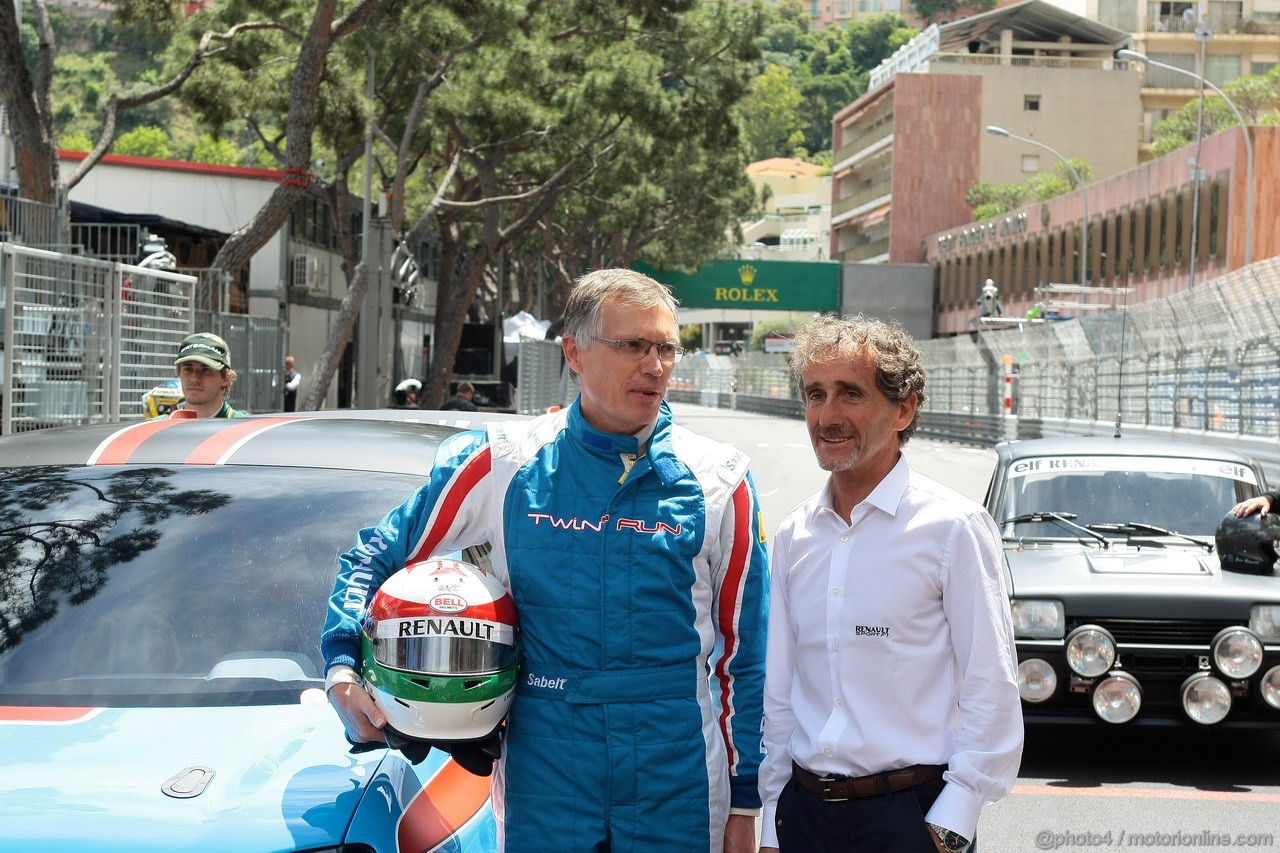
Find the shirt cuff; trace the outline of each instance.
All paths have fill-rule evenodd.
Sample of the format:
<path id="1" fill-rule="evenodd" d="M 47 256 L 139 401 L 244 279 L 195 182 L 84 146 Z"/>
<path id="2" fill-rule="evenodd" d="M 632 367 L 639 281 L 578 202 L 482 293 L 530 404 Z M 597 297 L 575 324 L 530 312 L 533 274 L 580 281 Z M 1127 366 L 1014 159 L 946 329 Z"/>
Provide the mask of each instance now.
<path id="1" fill-rule="evenodd" d="M 325 690 L 326 694 L 336 685 L 345 683 L 358 685 L 362 683 L 360 676 L 352 667 L 340 664 L 337 664 L 329 668 L 326 674 L 325 685 Z"/>
<path id="2" fill-rule="evenodd" d="M 947 782 L 925 817 L 926 823 L 934 823 L 951 830 L 970 840 L 974 837 L 983 802 L 981 797 L 970 792 L 958 784 Z"/>
<path id="3" fill-rule="evenodd" d="M 728 814 L 735 815 L 743 815 L 757 818 L 762 814 L 762 809 L 756 808 L 731 807 Z"/>

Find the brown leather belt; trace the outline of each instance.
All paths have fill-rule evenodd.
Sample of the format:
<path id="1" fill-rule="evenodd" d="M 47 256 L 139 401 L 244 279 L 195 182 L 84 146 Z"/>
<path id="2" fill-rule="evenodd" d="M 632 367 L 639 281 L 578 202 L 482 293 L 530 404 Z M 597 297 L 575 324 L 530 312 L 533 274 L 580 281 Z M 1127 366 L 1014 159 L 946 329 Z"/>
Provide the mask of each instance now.
<path id="1" fill-rule="evenodd" d="M 834 775 L 820 776 L 793 762 L 793 777 L 800 786 L 823 797 L 827 802 L 838 802 L 884 795 L 889 792 L 898 792 L 940 778 L 946 769 L 947 765 L 915 765 L 882 773 L 856 777 Z"/>

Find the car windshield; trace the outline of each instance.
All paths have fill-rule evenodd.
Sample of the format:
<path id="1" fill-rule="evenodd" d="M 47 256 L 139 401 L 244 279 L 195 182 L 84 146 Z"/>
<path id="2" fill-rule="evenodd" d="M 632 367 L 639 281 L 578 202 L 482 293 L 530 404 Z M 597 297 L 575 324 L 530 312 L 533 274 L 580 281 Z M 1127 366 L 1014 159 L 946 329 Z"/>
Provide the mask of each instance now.
<path id="1" fill-rule="evenodd" d="M 297 702 L 305 689 L 322 686 L 319 637 L 339 553 L 350 547 L 359 528 L 369 526 L 421 484 L 421 477 L 363 472 L 238 466 L 180 467 L 31 467 L 0 470 L 0 704 L 69 706 L 240 705 Z"/>
<path id="2" fill-rule="evenodd" d="M 1052 522 L 1051 516 L 1031 517 L 1048 513 L 1066 514 L 1074 524 L 1084 528 L 1134 523 L 1212 539 L 1220 519 L 1239 500 L 1259 493 L 1252 470 L 1218 461 L 1155 457 L 1073 457 L 1016 460 L 1010 467 L 1003 503 L 996 513 L 1005 537 L 1068 538 L 1076 541 L 1081 535 Z M 1109 536 L 1145 533 L 1140 530 L 1103 530 Z"/>

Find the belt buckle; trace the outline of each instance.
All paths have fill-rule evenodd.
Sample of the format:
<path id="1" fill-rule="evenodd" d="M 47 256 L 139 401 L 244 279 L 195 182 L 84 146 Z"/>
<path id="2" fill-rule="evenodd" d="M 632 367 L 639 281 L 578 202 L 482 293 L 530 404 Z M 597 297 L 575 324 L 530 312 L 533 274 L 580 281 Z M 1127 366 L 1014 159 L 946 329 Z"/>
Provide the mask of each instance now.
<path id="1" fill-rule="evenodd" d="M 835 797 L 831 796 L 830 784 L 836 782 L 841 781 L 830 775 L 818 776 L 817 781 L 821 782 L 823 786 L 823 796 L 824 802 L 835 803 L 848 801 L 849 797 Z"/>

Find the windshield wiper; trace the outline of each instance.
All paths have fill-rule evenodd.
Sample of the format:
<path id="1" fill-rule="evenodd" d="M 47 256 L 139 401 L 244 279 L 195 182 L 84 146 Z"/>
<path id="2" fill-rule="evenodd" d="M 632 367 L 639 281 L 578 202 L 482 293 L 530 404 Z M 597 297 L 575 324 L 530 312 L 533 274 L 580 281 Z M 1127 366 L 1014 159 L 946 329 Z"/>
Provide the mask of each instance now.
<path id="1" fill-rule="evenodd" d="M 1074 523 L 1077 514 L 1069 512 L 1039 511 L 1015 516 L 1005 519 L 1002 524 L 1053 522 L 1084 536 L 1077 536 L 1082 545 L 1086 542 L 1085 536 L 1089 537 L 1102 545 L 1104 549 L 1109 547 L 1109 542 L 1104 536 L 1087 527 Z"/>
<path id="2" fill-rule="evenodd" d="M 1142 522 L 1124 522 L 1122 523 L 1101 523 L 1088 525 L 1088 529 L 1106 532 L 1127 533 L 1144 533 L 1178 538 L 1192 543 L 1204 548 L 1207 552 L 1212 553 L 1214 549 L 1214 542 L 1200 537 L 1196 537 Z"/>

